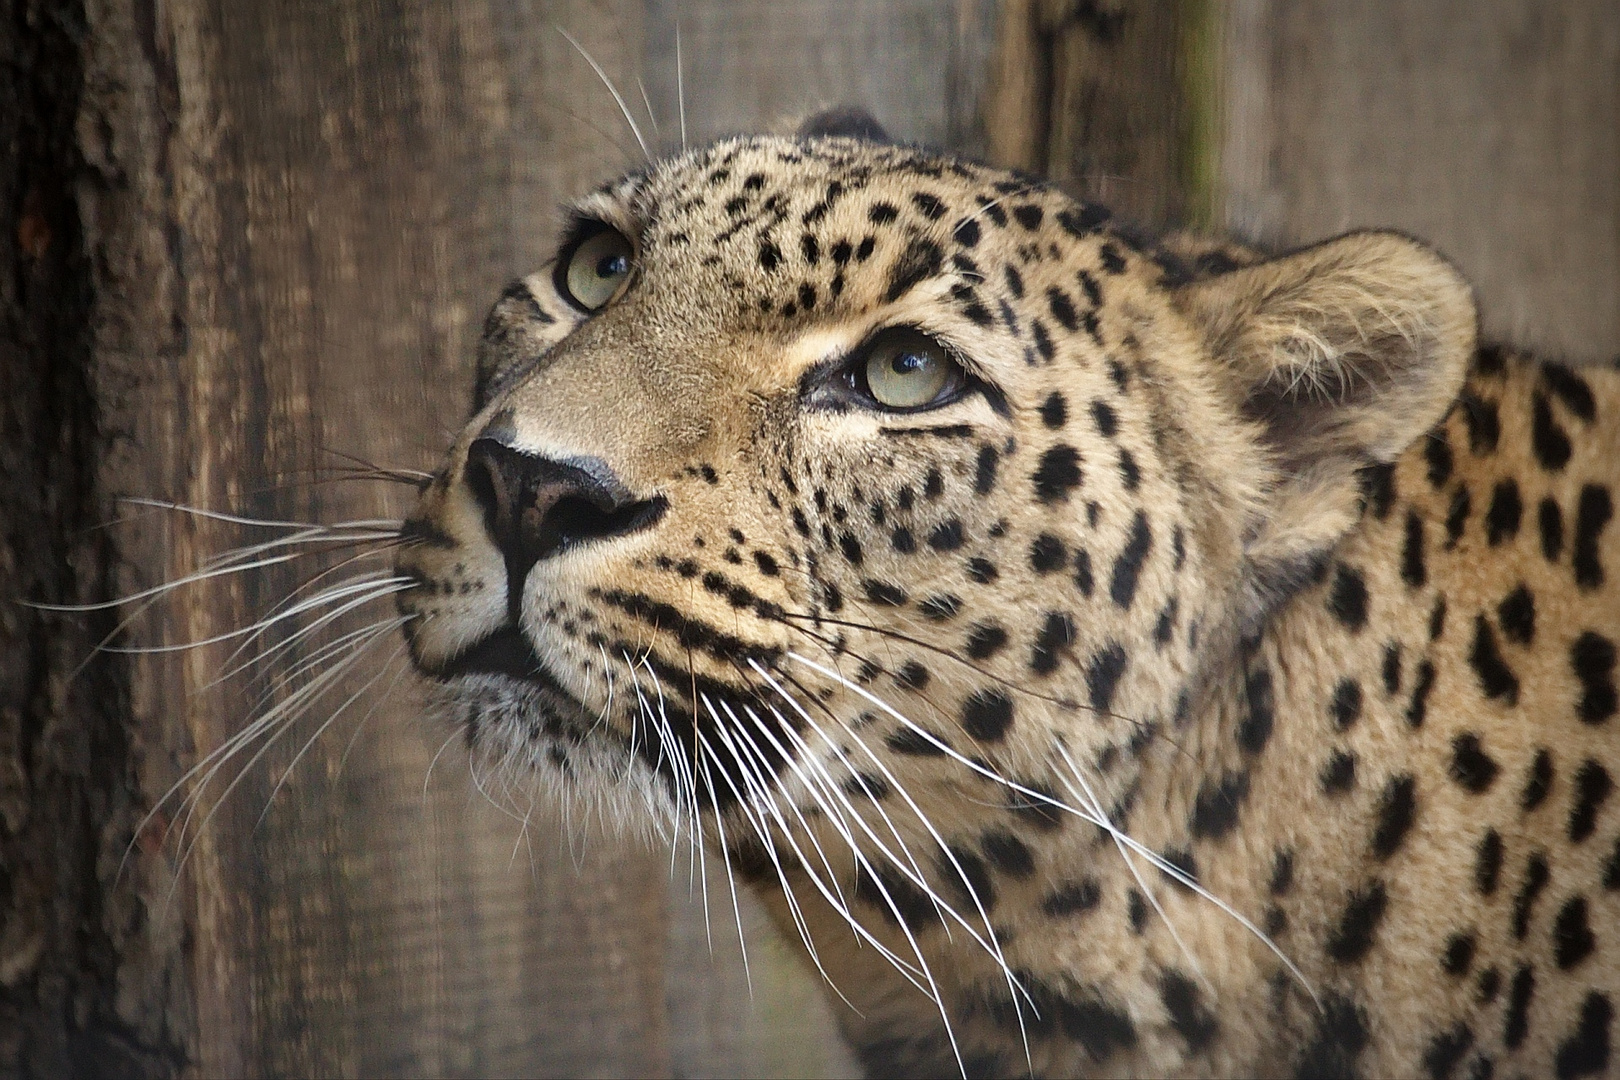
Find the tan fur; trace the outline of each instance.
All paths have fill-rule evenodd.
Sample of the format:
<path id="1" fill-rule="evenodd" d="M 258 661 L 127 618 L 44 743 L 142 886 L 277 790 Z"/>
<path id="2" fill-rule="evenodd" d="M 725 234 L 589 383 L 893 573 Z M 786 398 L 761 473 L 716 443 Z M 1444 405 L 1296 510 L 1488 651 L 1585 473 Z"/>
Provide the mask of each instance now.
<path id="1" fill-rule="evenodd" d="M 702 830 L 827 975 L 846 1032 L 874 1075 L 1399 1075 L 1578 1074 L 1614 1068 L 1610 995 L 1620 981 L 1620 796 L 1595 800 L 1589 829 L 1569 824 L 1577 802 L 1620 769 L 1612 715 L 1620 530 L 1598 520 L 1620 461 L 1620 375 L 1550 368 L 1476 347 L 1470 290 L 1444 260 L 1407 237 L 1363 232 L 1277 258 L 1184 236 L 1145 244 L 1040 183 L 921 152 L 840 138 L 728 140 L 610 185 L 579 204 L 578 216 L 618 229 L 637 249 L 630 281 L 599 313 L 575 310 L 544 267 L 495 305 L 479 360 L 482 402 L 422 499 L 400 567 L 421 585 L 402 599 L 417 665 L 443 683 L 486 753 L 559 796 L 607 803 L 630 825 Z M 474 443 L 607 476 L 623 504 L 658 508 L 653 524 L 543 552 L 512 604 Z M 945 343 L 983 387 L 932 410 L 897 415 L 852 397 L 838 372 L 877 331 L 901 325 Z M 469 673 L 466 658 L 502 632 L 533 652 L 503 673 Z M 1525 786 L 1543 750 L 1553 765 L 1546 798 L 1526 810 Z M 1484 890 L 1479 861 L 1488 831 L 1500 838 L 1500 871 Z M 1534 858 L 1546 861 L 1548 883 L 1514 914 Z M 1546 499 L 1561 518 L 1558 550 L 1540 524 Z M 1196 878 L 1196 891 L 1154 864 L 1167 859 Z M 1533 596 L 1533 634 L 1511 593 Z"/>

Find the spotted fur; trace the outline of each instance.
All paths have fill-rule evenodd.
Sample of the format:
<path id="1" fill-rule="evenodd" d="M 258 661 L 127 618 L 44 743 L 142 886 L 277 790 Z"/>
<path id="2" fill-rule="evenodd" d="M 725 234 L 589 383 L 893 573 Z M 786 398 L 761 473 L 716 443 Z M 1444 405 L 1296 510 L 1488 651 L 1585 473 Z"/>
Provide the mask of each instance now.
<path id="1" fill-rule="evenodd" d="M 1620 551 L 1612 491 L 1620 450 L 1620 374 L 1560 367 L 1475 342 L 1471 292 L 1444 260 L 1405 237 L 1363 232 L 1277 258 L 1187 238 L 1152 243 L 1039 181 L 908 148 L 820 134 L 723 141 L 607 185 L 577 205 L 578 229 L 615 228 L 635 245 L 634 270 L 620 297 L 590 316 L 569 303 L 552 266 L 512 285 L 493 307 L 480 356 L 477 409 L 406 527 L 404 607 L 414 659 L 442 682 L 480 748 L 561 796 L 605 803 L 624 819 L 702 835 L 827 975 L 843 1027 L 872 1075 L 1602 1075 L 1615 1071 L 1613 1005 L 1620 982 L 1620 795 L 1615 794 Z M 921 329 L 960 356 L 972 389 L 934 410 L 888 414 L 838 390 L 838 374 L 877 330 Z"/>

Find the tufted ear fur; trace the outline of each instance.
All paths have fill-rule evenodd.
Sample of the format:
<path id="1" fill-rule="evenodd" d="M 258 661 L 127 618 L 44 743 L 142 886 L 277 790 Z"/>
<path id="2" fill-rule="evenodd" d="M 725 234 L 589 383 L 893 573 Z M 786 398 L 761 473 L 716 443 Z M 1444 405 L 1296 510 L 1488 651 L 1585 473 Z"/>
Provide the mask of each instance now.
<path id="1" fill-rule="evenodd" d="M 1370 464 L 1391 462 L 1443 417 L 1461 386 L 1477 331 L 1472 290 L 1455 268 L 1430 249 L 1406 237 L 1386 232 L 1361 232 L 1186 286 L 1179 292 L 1183 307 L 1199 326 L 1241 413 L 1258 426 L 1260 442 L 1274 466 L 1270 483 L 1244 539 L 1247 570 L 1242 616 L 1244 633 L 1254 633 L 1272 609 L 1312 577 L 1332 548 L 1360 516 L 1358 470 Z"/>
<path id="2" fill-rule="evenodd" d="M 852 106 L 836 106 L 811 115 L 800 122 L 795 136 L 802 139 L 825 136 L 843 136 L 875 143 L 890 144 L 894 141 L 876 119 L 865 109 Z"/>

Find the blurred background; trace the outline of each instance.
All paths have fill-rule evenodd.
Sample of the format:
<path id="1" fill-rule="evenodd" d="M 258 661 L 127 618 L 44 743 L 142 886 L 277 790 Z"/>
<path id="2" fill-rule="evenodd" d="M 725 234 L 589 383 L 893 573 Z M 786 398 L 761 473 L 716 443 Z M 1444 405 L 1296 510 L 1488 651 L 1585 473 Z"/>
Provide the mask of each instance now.
<path id="1" fill-rule="evenodd" d="M 898 137 L 1045 174 L 1155 228 L 1183 223 L 1289 246 L 1358 226 L 1395 226 L 1435 243 L 1478 284 L 1486 332 L 1582 363 L 1620 354 L 1620 9 L 1610 0 L 598 0 L 354 0 L 0 0 L 0 653 L 0 1076 L 335 1075 L 848 1075 L 852 1070 L 810 974 L 745 904 L 746 972 L 722 872 L 479 792 L 453 727 L 422 712 L 393 638 L 384 636 L 311 714 L 251 763 L 241 755 L 204 794 L 205 828 L 160 799 L 196 761 L 243 729 L 262 690 L 285 700 L 318 644 L 280 634 L 281 659 L 252 676 L 221 681 L 235 643 L 168 653 L 92 653 L 99 640 L 138 648 L 200 641 L 250 623 L 309 575 L 301 563 L 209 580 L 165 598 L 124 627 L 114 610 L 61 614 L 12 603 L 95 604 L 192 573 L 212 555 L 265 537 L 249 527 L 120 502 L 139 495 L 261 518 L 327 523 L 404 514 L 411 488 L 345 478 L 356 463 L 430 469 L 466 413 L 479 324 L 500 286 L 548 258 L 561 201 L 638 163 L 641 153 L 612 96 L 564 29 L 601 65 L 658 148 L 679 149 L 682 104 L 689 141 L 774 128 L 826 104 L 864 105 Z M 327 631 L 366 626 L 363 612 Z"/>

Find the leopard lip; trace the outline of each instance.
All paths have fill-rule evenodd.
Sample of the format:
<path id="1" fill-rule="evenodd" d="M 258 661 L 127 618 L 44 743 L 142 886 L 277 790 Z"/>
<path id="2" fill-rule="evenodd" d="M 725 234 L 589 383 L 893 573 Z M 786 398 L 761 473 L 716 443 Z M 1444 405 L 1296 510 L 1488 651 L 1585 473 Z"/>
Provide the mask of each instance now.
<path id="1" fill-rule="evenodd" d="M 430 674 L 442 681 L 473 675 L 499 675 L 547 689 L 570 700 L 574 697 L 566 691 L 549 671 L 525 636 L 514 627 L 506 625 L 446 662 Z"/>

